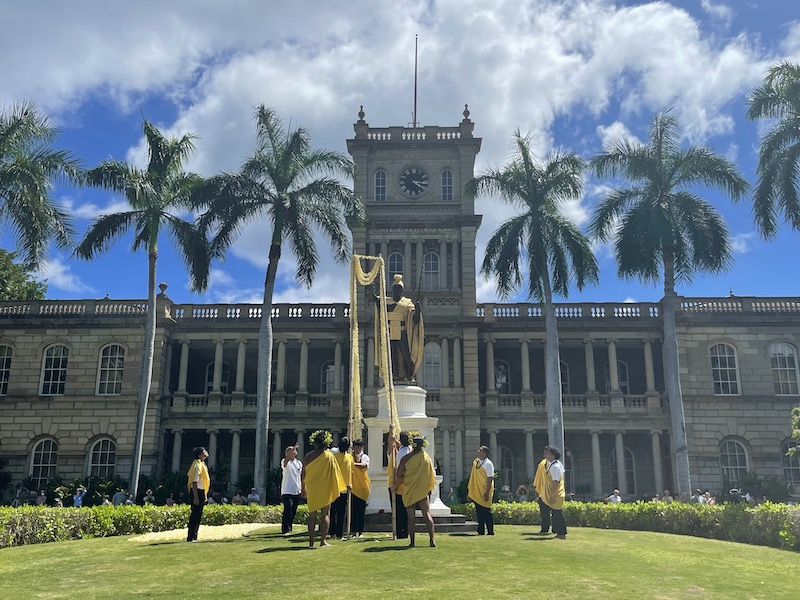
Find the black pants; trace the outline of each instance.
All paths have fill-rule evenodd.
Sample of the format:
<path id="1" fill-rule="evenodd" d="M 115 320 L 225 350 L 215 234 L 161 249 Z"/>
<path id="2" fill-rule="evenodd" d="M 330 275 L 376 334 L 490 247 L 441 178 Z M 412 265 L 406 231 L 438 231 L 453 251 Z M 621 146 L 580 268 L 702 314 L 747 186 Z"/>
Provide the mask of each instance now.
<path id="1" fill-rule="evenodd" d="M 408 517 L 406 508 L 403 502 L 403 495 L 395 494 L 396 530 L 397 539 L 404 539 L 408 537 Z M 390 500 L 391 498 L 391 489 L 390 491 Z"/>
<path id="2" fill-rule="evenodd" d="M 346 523 L 347 493 L 343 493 L 331 504 L 330 517 L 330 536 L 342 538 Z"/>
<path id="3" fill-rule="evenodd" d="M 292 531 L 292 525 L 295 518 L 298 506 L 300 502 L 301 495 L 285 494 L 281 496 L 281 498 L 283 504 L 282 527 L 282 533 L 287 533 Z"/>
<path id="4" fill-rule="evenodd" d="M 188 525 L 187 541 L 192 541 L 197 540 L 198 531 L 201 523 L 203 510 L 206 500 L 205 490 L 199 489 L 197 491 L 199 500 L 199 504 L 194 504 L 194 497 L 193 492 L 190 492 L 189 499 L 191 510 Z"/>
<path id="5" fill-rule="evenodd" d="M 552 512 L 553 529 L 553 533 L 559 535 L 567 535 L 567 528 L 565 520 L 563 514 L 562 510 L 550 509 Z"/>
<path id="6" fill-rule="evenodd" d="M 537 501 L 539 505 L 541 517 L 541 532 L 549 532 L 551 527 L 551 509 L 540 497 Z"/>
<path id="7" fill-rule="evenodd" d="M 365 512 L 367 504 L 367 501 L 360 498 L 352 493 L 351 498 L 352 507 L 351 505 L 351 531 L 354 533 L 363 533 L 365 520 Z"/>
<path id="8" fill-rule="evenodd" d="M 494 526 L 493 513 L 491 507 L 484 507 L 477 503 L 475 503 L 476 513 L 478 525 L 477 530 L 479 535 L 484 535 L 484 533 L 488 533 L 490 535 L 494 535 Z"/>

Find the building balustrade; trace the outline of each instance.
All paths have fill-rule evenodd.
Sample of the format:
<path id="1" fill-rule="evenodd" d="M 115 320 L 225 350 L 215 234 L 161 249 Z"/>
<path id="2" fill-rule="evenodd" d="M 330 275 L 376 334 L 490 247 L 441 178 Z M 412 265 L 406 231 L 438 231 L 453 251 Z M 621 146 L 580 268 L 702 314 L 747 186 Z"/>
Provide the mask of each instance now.
<path id="1" fill-rule="evenodd" d="M 642 413 L 668 413 L 668 401 L 665 395 L 625 395 L 621 396 L 564 394 L 562 398 L 562 405 L 565 411 L 572 413 L 627 413 L 631 414 Z M 480 394 L 480 405 L 484 413 L 546 412 L 546 396 L 542 394 L 521 393 L 519 394 Z"/>

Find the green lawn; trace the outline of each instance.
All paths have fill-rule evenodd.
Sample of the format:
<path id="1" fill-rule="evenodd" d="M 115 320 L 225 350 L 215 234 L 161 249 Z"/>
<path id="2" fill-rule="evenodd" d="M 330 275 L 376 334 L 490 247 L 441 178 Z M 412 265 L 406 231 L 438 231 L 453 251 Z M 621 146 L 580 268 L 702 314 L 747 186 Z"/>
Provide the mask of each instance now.
<path id="1" fill-rule="evenodd" d="M 208 598 L 329 598 L 384 598 L 400 589 L 405 599 L 588 598 L 797 598 L 799 594 L 796 576 L 800 555 L 775 549 L 656 533 L 572 528 L 567 541 L 543 539 L 533 533 L 538 527 L 498 526 L 496 536 L 439 535 L 436 548 L 427 547 L 427 535 L 417 535 L 418 548 L 406 549 L 404 541 L 394 542 L 383 534 L 368 534 L 357 540 L 333 542 L 335 546 L 308 551 L 306 536 L 283 537 L 276 532 L 276 526 L 266 526 L 241 538 L 202 542 L 203 532 L 212 530 L 201 526 L 199 543 L 191 544 L 175 540 L 131 541 L 130 536 L 16 547 L 0 550 L 0 598 L 48 598 L 113 599 L 135 597 Z"/>

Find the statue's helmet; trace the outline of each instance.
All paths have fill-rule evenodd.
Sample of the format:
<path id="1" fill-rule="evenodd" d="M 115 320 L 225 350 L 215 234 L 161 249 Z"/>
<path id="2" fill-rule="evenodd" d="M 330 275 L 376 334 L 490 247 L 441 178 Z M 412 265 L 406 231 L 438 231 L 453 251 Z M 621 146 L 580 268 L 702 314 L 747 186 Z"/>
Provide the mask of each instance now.
<path id="1" fill-rule="evenodd" d="M 403 277 L 401 274 L 395 274 L 394 277 L 394 281 L 393 286 L 399 286 L 400 288 L 404 288 Z"/>

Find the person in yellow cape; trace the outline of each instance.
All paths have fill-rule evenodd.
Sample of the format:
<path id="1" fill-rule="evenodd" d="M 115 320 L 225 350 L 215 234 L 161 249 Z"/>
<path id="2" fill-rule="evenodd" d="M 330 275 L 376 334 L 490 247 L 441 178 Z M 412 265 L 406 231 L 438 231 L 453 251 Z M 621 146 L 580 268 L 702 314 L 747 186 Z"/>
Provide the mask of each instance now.
<path id="1" fill-rule="evenodd" d="M 348 491 L 352 490 L 353 472 L 353 457 L 350 451 L 350 441 L 348 437 L 342 436 L 338 445 L 338 451 L 333 451 L 346 486 L 345 492 L 341 493 L 331 506 L 330 517 L 330 533 L 332 538 L 342 538 L 344 534 L 347 509 L 347 505 Z"/>
<path id="2" fill-rule="evenodd" d="M 330 506 L 335 499 L 339 497 L 340 493 L 346 490 L 346 485 L 344 481 L 336 459 L 326 447 L 333 441 L 330 432 L 322 430 L 318 430 L 311 435 L 309 439 L 313 450 L 304 457 L 301 478 L 301 495 L 307 499 L 308 515 L 309 547 L 314 548 L 314 537 L 317 520 L 317 510 L 321 513 L 320 526 L 320 547 L 328 546 L 327 537 L 330 524 L 329 514 Z"/>
<path id="3" fill-rule="evenodd" d="M 393 502 L 396 512 L 396 539 L 404 539 L 408 537 L 408 527 L 407 512 L 404 503 L 403 495 L 405 488 L 404 484 L 400 481 L 395 486 L 395 475 L 403 457 L 411 451 L 411 440 L 407 431 L 400 431 L 399 440 L 395 437 L 394 425 L 390 425 L 388 435 L 387 453 L 388 461 L 387 472 L 390 500 L 394 497 Z"/>
<path id="4" fill-rule="evenodd" d="M 386 298 L 386 304 L 392 372 L 392 379 L 395 384 L 415 384 L 415 374 L 422 363 L 424 350 L 424 326 L 422 315 L 421 306 L 403 295 L 404 285 L 401 274 L 395 274 L 392 289 L 392 296 Z M 375 340 L 381 340 L 380 329 L 382 320 L 378 313 L 380 304 L 375 302 Z M 376 364 L 381 365 L 382 348 L 379 342 L 376 346 Z"/>
<path id="5" fill-rule="evenodd" d="M 533 483 L 534 490 L 536 495 L 536 499 L 540 509 L 541 521 L 541 525 L 540 534 L 549 534 L 551 525 L 551 511 L 548 505 L 544 503 L 543 498 L 545 491 L 547 472 L 547 462 L 546 456 L 549 446 L 545 448 L 543 458 L 539 463 L 536 470 Z"/>
<path id="6" fill-rule="evenodd" d="M 210 456 L 204 447 L 196 447 L 193 451 L 194 459 L 187 473 L 187 487 L 189 491 L 191 506 L 191 510 L 188 525 L 187 542 L 192 542 L 197 541 L 198 530 L 202 519 L 203 508 L 210 493 L 210 477 L 208 469 L 204 461 Z"/>
<path id="7" fill-rule="evenodd" d="M 552 530 L 558 539 L 566 539 L 567 527 L 562 511 L 565 498 L 564 476 L 565 472 L 563 465 L 560 461 L 560 451 L 556 448 L 548 446 L 545 451 L 545 457 L 547 461 L 545 482 L 543 486 L 542 500 L 548 506 L 552 513 Z"/>
<path id="8" fill-rule="evenodd" d="M 403 497 L 409 524 L 408 529 L 410 537 L 409 547 L 415 547 L 415 511 L 418 507 L 428 530 L 431 547 L 435 547 L 434 536 L 434 523 L 430 513 L 430 500 L 429 495 L 436 485 L 434 468 L 431 459 L 423 449 L 426 441 L 421 437 L 413 437 L 413 449 L 402 458 L 397 470 L 397 482 L 405 487 Z"/>
<path id="9" fill-rule="evenodd" d="M 494 467 L 489 457 L 489 447 L 480 445 L 476 458 L 473 463 L 468 485 L 468 496 L 475 504 L 478 524 L 477 529 L 479 535 L 494 535 L 494 525 L 492 507 L 492 502 L 494 491 Z"/>
<path id="10" fill-rule="evenodd" d="M 369 456 L 363 452 L 363 440 L 359 438 L 353 441 L 353 480 L 351 500 L 352 504 L 351 531 L 359 538 L 364 530 L 365 512 L 370 493 L 370 487 L 371 483 L 368 473 L 370 462 Z"/>

